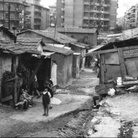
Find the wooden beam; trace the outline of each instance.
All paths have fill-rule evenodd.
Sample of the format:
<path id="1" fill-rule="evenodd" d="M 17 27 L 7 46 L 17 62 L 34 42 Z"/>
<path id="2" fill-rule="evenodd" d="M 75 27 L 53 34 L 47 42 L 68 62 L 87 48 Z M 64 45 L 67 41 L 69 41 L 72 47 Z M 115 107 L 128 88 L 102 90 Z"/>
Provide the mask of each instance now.
<path id="1" fill-rule="evenodd" d="M 16 104 L 18 100 L 18 96 L 17 85 L 18 81 L 17 83 L 18 79 L 17 81 L 17 73 L 18 61 L 18 57 L 16 56 L 15 55 L 13 63 L 14 65 L 14 69 L 15 77 L 14 90 L 14 106 Z"/>
<path id="2" fill-rule="evenodd" d="M 122 78 L 126 76 L 127 74 L 126 68 L 124 60 L 123 52 L 121 48 L 119 48 L 118 51 L 118 53 L 120 65 Z"/>
<path id="3" fill-rule="evenodd" d="M 1 99 L 1 101 L 2 103 L 13 99 L 12 95 L 8 96 L 4 98 Z"/>
<path id="4" fill-rule="evenodd" d="M 101 71 L 101 75 L 100 82 L 102 85 L 105 81 L 105 63 L 104 54 L 101 54 L 101 66 L 100 64 Z"/>
<path id="5" fill-rule="evenodd" d="M 2 71 L 3 73 L 2 69 L 3 71 L 2 65 L 2 61 L 1 52 L 0 54 L 0 100 L 1 102 L 2 95 L 2 91 L 1 87 L 2 83 Z"/>
<path id="6" fill-rule="evenodd" d="M 101 54 L 106 53 L 117 52 L 119 50 L 115 49 L 110 49 L 106 50 L 102 50 L 93 52 L 92 55 L 95 54 Z"/>

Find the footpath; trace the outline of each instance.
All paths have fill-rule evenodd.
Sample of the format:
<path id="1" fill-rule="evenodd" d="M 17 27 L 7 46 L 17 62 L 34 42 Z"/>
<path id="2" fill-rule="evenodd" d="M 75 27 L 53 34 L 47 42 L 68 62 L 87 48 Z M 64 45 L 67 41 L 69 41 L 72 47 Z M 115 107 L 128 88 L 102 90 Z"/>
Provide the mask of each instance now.
<path id="1" fill-rule="evenodd" d="M 58 89 L 57 92 L 54 97 L 58 99 L 62 102 L 59 104 L 52 104 L 53 108 L 51 109 L 50 110 L 49 115 L 48 117 L 44 116 L 42 116 L 43 112 L 43 110 L 41 98 L 37 99 L 35 97 L 34 102 L 34 106 L 25 111 L 19 110 L 15 110 L 11 108 L 1 105 L 0 106 L 0 136 L 4 136 L 4 137 L 8 136 L 12 137 L 27 136 L 45 136 L 44 129 L 46 125 L 47 124 L 51 121 L 56 119 L 61 118 L 66 115 L 72 113 L 76 111 L 84 105 L 87 101 L 91 101 L 92 100 L 92 96 L 94 92 L 94 88 L 98 83 L 98 79 L 97 79 L 95 74 L 90 70 L 89 69 L 85 69 L 81 74 L 79 79 L 75 79 L 73 80 L 73 84 L 65 89 Z M 58 127 L 58 126 L 59 125 L 55 126 Z M 43 131 L 42 133 L 40 132 Z"/>

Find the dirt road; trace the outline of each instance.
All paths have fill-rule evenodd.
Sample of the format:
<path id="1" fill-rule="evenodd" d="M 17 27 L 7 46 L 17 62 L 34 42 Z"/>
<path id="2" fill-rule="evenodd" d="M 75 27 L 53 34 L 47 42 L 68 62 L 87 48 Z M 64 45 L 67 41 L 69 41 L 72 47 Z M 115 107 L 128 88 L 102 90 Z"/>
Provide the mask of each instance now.
<path id="1" fill-rule="evenodd" d="M 54 119 L 49 117 L 49 120 L 43 119 L 42 116 L 40 103 L 34 106 L 36 106 L 36 107 L 26 112 L 22 111 L 23 112 L 20 111 L 18 115 L 16 110 L 16 116 L 14 111 L 12 109 L 1 107 L 3 108 L 2 112 L 4 112 L 3 116 L 0 116 L 1 120 L 0 125 L 0 135 L 5 137 L 9 136 L 14 137 L 55 137 L 60 136 L 58 137 L 77 136 L 83 136 L 86 130 L 86 125 L 93 116 L 93 113 L 91 112 L 92 102 L 92 96 L 94 92 L 94 86 L 98 83 L 98 79 L 96 79 L 96 75 L 90 70 L 89 69 L 85 69 L 85 71 L 81 73 L 80 79 L 75 80 L 74 78 L 73 85 L 70 86 L 65 89 L 60 90 L 57 96 L 63 100 L 64 99 L 65 100 L 64 104 L 58 107 L 55 106 L 51 111 L 51 115 L 53 113 Z M 56 117 L 56 110 L 60 111 L 58 112 L 63 112 L 63 114 L 58 117 Z M 71 108 L 73 109 L 66 113 L 65 114 L 63 110 L 68 110 Z M 7 116 L 7 118 L 5 121 L 5 116 Z M 76 106 L 77 111 L 76 109 L 75 111 L 75 105 Z M 66 97 L 71 97 L 70 99 Z M 62 94 L 63 92 L 63 96 L 61 96 Z M 78 105 L 79 108 L 77 108 Z"/>

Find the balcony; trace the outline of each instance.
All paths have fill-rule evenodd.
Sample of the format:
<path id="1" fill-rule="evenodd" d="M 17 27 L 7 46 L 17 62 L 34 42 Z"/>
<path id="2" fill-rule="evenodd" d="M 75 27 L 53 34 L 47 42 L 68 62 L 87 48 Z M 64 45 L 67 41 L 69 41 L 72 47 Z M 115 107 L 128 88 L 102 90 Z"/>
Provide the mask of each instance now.
<path id="1" fill-rule="evenodd" d="M 34 12 L 39 13 L 41 13 L 41 10 L 35 9 Z"/>
<path id="2" fill-rule="evenodd" d="M 89 20 L 90 17 L 88 16 L 84 16 L 83 19 Z"/>
<path id="3" fill-rule="evenodd" d="M 102 6 L 101 3 L 99 3 L 91 2 L 90 5 L 98 6 Z"/>
<path id="4" fill-rule="evenodd" d="M 110 21 L 110 19 L 108 18 L 103 18 L 104 21 Z"/>
<path id="5" fill-rule="evenodd" d="M 89 25 L 87 24 L 83 24 L 83 27 L 89 27 Z"/>
<path id="6" fill-rule="evenodd" d="M 34 15 L 34 19 L 38 19 L 41 20 L 41 16 L 37 15 Z"/>
<path id="7" fill-rule="evenodd" d="M 90 2 L 84 1 L 84 5 L 90 5 Z"/>
<path id="8" fill-rule="evenodd" d="M 108 11 L 100 11 L 100 13 L 106 14 L 110 14 L 110 12 Z"/>
<path id="9" fill-rule="evenodd" d="M 110 4 L 102 4 L 103 7 L 110 7 Z"/>

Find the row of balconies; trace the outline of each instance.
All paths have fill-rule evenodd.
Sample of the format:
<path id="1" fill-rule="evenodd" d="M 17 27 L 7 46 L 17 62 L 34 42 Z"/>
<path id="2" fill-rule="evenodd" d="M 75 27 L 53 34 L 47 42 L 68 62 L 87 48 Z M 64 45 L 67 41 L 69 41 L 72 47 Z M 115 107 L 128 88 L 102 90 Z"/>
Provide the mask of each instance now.
<path id="1" fill-rule="evenodd" d="M 84 12 L 88 12 L 97 13 L 110 14 L 110 11 L 106 11 L 96 10 L 84 10 Z"/>
<path id="2" fill-rule="evenodd" d="M 20 18 L 14 17 L 10 17 L 10 19 L 11 20 L 17 20 L 18 21 L 22 19 Z M 0 20 L 9 20 L 8 18 L 6 18 L 0 17 Z"/>
<path id="3" fill-rule="evenodd" d="M 97 17 L 88 17 L 84 16 L 83 19 L 90 20 L 98 20 L 105 21 L 109 21 L 111 19 L 107 18 Z"/>
<path id="4" fill-rule="evenodd" d="M 101 3 L 93 2 L 88 2 L 84 1 L 84 5 L 93 5 L 98 6 L 109 7 L 110 5 L 111 4 L 107 4 L 103 3 L 105 4 Z"/>
<path id="5" fill-rule="evenodd" d="M 84 22 L 83 27 L 98 27 L 97 23 L 96 25 L 90 24 L 85 24 Z M 109 25 L 100 25 L 100 27 L 109 27 Z"/>

